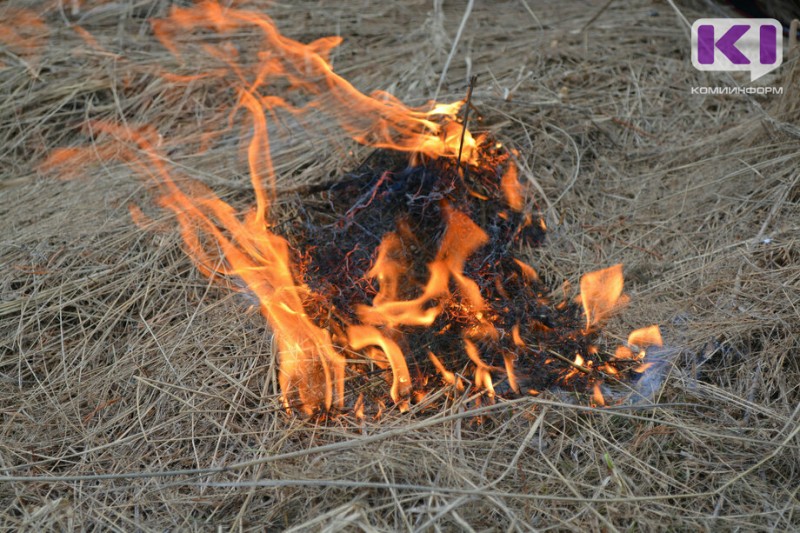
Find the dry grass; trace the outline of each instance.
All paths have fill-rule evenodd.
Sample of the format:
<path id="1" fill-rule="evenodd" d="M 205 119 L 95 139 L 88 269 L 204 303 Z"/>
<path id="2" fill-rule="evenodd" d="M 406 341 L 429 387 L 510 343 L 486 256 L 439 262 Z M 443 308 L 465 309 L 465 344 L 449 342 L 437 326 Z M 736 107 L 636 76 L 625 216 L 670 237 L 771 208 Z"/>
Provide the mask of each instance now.
<path id="1" fill-rule="evenodd" d="M 148 203 L 148 192 L 126 167 L 113 163 L 86 168 L 83 179 L 57 181 L 36 171 L 51 148 L 85 143 L 80 126 L 88 117 L 158 124 L 173 163 L 243 208 L 250 200 L 241 152 L 233 142 L 192 158 L 199 123 L 224 124 L 216 103 L 232 98 L 225 88 L 202 84 L 177 90 L 152 73 L 171 60 L 151 36 L 146 17 L 165 13 L 164 1 L 143 0 L 117 3 L 63 2 L 45 12 L 50 34 L 43 48 L 0 45 L 0 225 L 2 232 L 0 288 L 0 524 L 10 529 L 166 529 L 427 530 L 791 530 L 800 527 L 799 472 L 800 192 L 797 84 L 780 97 L 691 96 L 690 86 L 733 83 L 729 77 L 695 72 L 688 59 L 687 32 L 668 2 L 614 2 L 584 33 L 576 33 L 605 2 L 511 2 L 473 7 L 449 66 L 439 99 L 459 99 L 471 72 L 482 76 L 473 98 L 496 136 L 520 149 L 520 162 L 540 189 L 539 203 L 548 207 L 549 241 L 532 259 L 554 284 L 615 262 L 624 262 L 632 304 L 608 329 L 611 340 L 648 323 L 660 323 L 674 358 L 652 402 L 592 410 L 555 393 L 485 406 L 481 425 L 457 398 L 438 414 L 387 414 L 379 421 L 358 422 L 345 416 L 321 425 L 288 415 L 280 407 L 270 335 L 262 319 L 241 296 L 204 280 L 185 256 L 169 217 Z M 339 32 L 346 42 L 334 55 L 335 69 L 364 90 L 389 89 L 404 100 L 419 103 L 435 91 L 466 7 L 409 1 L 269 6 L 268 11 L 287 35 L 304 40 Z M 354 167 L 365 152 L 335 136 L 310 135 L 280 147 L 278 165 L 285 190 Z M 132 200 L 144 206 L 159 231 L 146 232 L 132 224 L 126 207 Z M 797 54 L 767 84 L 798 79 Z M 90 31 L 103 49 L 88 48 L 68 21 Z M 684 3 L 682 13 L 691 20 L 699 15 Z M 4 23 L 14 7 L 3 5 L 0 18 Z"/>

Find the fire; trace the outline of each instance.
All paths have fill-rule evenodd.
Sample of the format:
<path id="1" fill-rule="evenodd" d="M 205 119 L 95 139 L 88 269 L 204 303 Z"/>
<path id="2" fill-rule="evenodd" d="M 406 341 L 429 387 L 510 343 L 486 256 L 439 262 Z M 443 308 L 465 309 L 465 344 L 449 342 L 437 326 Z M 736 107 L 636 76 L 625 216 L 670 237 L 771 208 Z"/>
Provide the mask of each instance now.
<path id="1" fill-rule="evenodd" d="M 510 163 L 508 168 L 501 179 L 501 186 L 507 202 L 510 208 L 520 213 L 524 207 L 523 192 L 522 186 L 518 179 L 517 170 L 516 166 L 512 163 Z"/>
<path id="2" fill-rule="evenodd" d="M 616 351 L 615 355 L 615 359 L 624 360 L 639 360 L 644 359 L 648 347 L 654 346 L 659 347 L 663 346 L 663 342 L 660 330 L 657 326 L 653 325 L 648 327 L 635 330 L 628 335 L 627 346 L 619 346 Z"/>
<path id="3" fill-rule="evenodd" d="M 515 374 L 514 365 L 516 358 L 513 354 L 506 352 L 503 356 L 505 368 L 509 386 L 512 391 L 516 394 L 520 394 L 520 388 Z"/>
<path id="4" fill-rule="evenodd" d="M 428 356 L 438 372 L 447 384 L 455 385 L 458 391 L 464 391 L 464 386 L 460 378 L 457 377 L 453 372 L 448 370 L 441 362 L 439 358 L 434 353 L 429 351 Z"/>
<path id="5" fill-rule="evenodd" d="M 596 382 L 593 387 L 592 399 L 595 406 L 601 407 L 606 405 L 606 403 L 601 390 L 600 383 Z"/>
<path id="6" fill-rule="evenodd" d="M 475 383 L 479 388 L 487 391 L 487 395 L 492 399 L 495 395 L 495 391 L 493 385 L 491 373 L 492 368 L 485 363 L 481 358 L 477 348 L 474 343 L 465 339 L 464 344 L 465 350 L 470 360 L 474 363 L 475 369 Z"/>
<path id="7" fill-rule="evenodd" d="M 490 399 L 503 393 L 538 395 L 540 385 L 530 375 L 530 369 L 557 362 L 545 355 L 548 341 L 567 344 L 575 357 L 556 383 L 567 386 L 583 378 L 593 389 L 593 403 L 604 406 L 600 383 L 602 376 L 618 375 L 614 362 L 643 359 L 645 347 L 662 344 L 657 326 L 634 331 L 612 361 L 593 365 L 600 352 L 589 337 L 624 301 L 622 264 L 582 276 L 579 286 L 584 319 L 573 320 L 580 307 L 566 300 L 552 303 L 535 268 L 513 257 L 506 261 L 481 253 L 495 238 L 515 242 L 527 233 L 544 231 L 545 225 L 526 212 L 526 196 L 516 168 L 500 145 L 472 135 L 457 119 L 462 102 L 410 108 L 384 91 L 365 96 L 332 70 L 330 54 L 342 39 L 330 36 L 305 44 L 281 35 L 272 20 L 264 14 L 205 2 L 189 8 L 173 7 L 169 18 L 152 21 L 155 36 L 177 59 L 181 72 L 162 75 L 175 85 L 217 79 L 236 92 L 236 104 L 229 111 L 230 121 L 245 119 L 251 133 L 246 152 L 255 205 L 243 215 L 204 186 L 171 171 L 159 149 L 160 137 L 151 126 L 137 128 L 102 122 L 91 122 L 91 131 L 100 136 L 90 150 L 69 148 L 53 152 L 43 169 L 82 168 L 92 153 L 107 158 L 120 157 L 158 189 L 158 203 L 174 213 L 188 254 L 203 274 L 218 280 L 240 280 L 258 299 L 260 310 L 274 333 L 279 353 L 280 385 L 284 405 L 311 412 L 346 408 L 346 379 L 356 373 L 348 359 L 359 353 L 385 374 L 391 399 L 401 412 L 424 397 L 428 375 L 418 376 L 423 362 L 458 392 L 477 389 Z M 356 282 L 370 288 L 364 301 L 348 301 L 349 309 L 336 309 L 311 287 L 305 273 L 308 261 L 299 259 L 286 237 L 278 233 L 274 215 L 279 181 L 269 139 L 287 113 L 301 123 L 324 114 L 356 143 L 407 154 L 412 168 L 430 161 L 456 178 L 438 190 L 428 208 L 442 219 L 429 255 L 418 250 L 419 243 L 407 220 L 398 220 L 396 230 L 382 233 L 376 251 Z M 482 220 L 451 192 L 460 187 L 464 197 L 501 206 L 491 232 L 476 221 Z M 230 40 L 244 29 L 259 30 L 261 48 L 245 60 Z M 376 180 L 361 209 L 389 194 L 396 178 L 387 170 Z M 479 190 L 464 187 L 463 165 L 490 176 L 503 176 Z M 364 419 L 365 399 L 361 392 L 353 408 L 357 418 Z M 196 47 L 191 36 L 197 31 L 217 36 Z M 187 73 L 188 65 L 210 62 L 215 65 L 198 74 Z M 456 343 L 433 346 L 442 334 L 455 335 Z M 427 345 L 415 346 L 412 337 L 423 330 Z M 428 357 L 414 361 L 408 354 L 417 349 Z M 456 367 L 451 361 L 462 354 L 465 362 Z M 290 91 L 292 99 L 279 96 L 280 91 Z M 522 309 L 515 318 L 512 303 Z M 134 209 L 135 218 L 143 220 L 142 212 Z"/>
<path id="8" fill-rule="evenodd" d="M 588 330 L 597 325 L 607 318 L 619 307 L 625 304 L 628 299 L 622 295 L 624 281 L 622 264 L 618 264 L 608 268 L 585 274 L 580 281 L 580 300 L 583 306 L 586 319 L 586 329 Z"/>
<path id="9" fill-rule="evenodd" d="M 650 346 L 655 346 L 659 347 L 663 346 L 663 342 L 660 330 L 657 326 L 653 325 L 651 326 L 635 330 L 629 334 L 628 341 L 628 345 L 635 346 L 643 350 Z"/>
<path id="10" fill-rule="evenodd" d="M 334 73 L 329 55 L 343 40 L 339 37 L 326 37 L 304 44 L 283 36 L 268 15 L 242 9 L 227 8 L 214 1 L 207 1 L 190 8 L 173 7 L 170 17 L 151 22 L 158 40 L 179 59 L 188 62 L 191 52 L 184 37 L 198 31 L 209 31 L 223 38 L 232 38 L 238 30 L 256 28 L 261 32 L 262 41 L 255 66 L 237 61 L 237 55 L 229 40 L 216 46 L 207 43 L 202 46 L 204 52 L 226 66 L 218 75 L 230 78 L 242 93 L 250 95 L 259 108 L 254 113 L 266 117 L 281 109 L 296 115 L 323 113 L 335 119 L 342 131 L 361 144 L 432 157 L 456 157 L 460 144 L 461 127 L 454 122 L 462 103 L 433 104 L 427 109 L 411 109 L 387 92 L 379 91 L 365 96 L 343 78 Z M 285 83 L 296 94 L 301 94 L 310 99 L 304 107 L 298 107 L 274 94 L 265 94 L 265 90 Z M 468 132 L 461 159 L 473 164 L 478 163 L 477 142 Z M 263 146 L 258 146 L 261 156 L 266 156 Z"/>
<path id="11" fill-rule="evenodd" d="M 428 265 L 430 276 L 423 292 L 418 298 L 405 301 L 397 300 L 397 288 L 406 269 L 403 265 L 400 237 L 393 233 L 388 234 L 381 243 L 375 265 L 369 274 L 380 282 L 381 289 L 374 299 L 372 307 L 363 305 L 357 306 L 359 317 L 364 323 L 394 327 L 398 325 L 415 326 L 430 326 L 442 310 L 441 304 L 430 304 L 449 295 L 448 281 L 453 280 L 461 291 L 466 303 L 477 313 L 485 306 L 476 283 L 462 274 L 465 260 L 478 248 L 487 242 L 488 236 L 467 217 L 458 211 L 444 209 L 449 215 L 449 222 L 436 259 Z"/>
<path id="12" fill-rule="evenodd" d="M 256 27 L 261 31 L 263 41 L 257 64 L 249 69 L 229 55 L 232 47 L 204 45 L 206 53 L 227 63 L 228 69 L 213 74 L 235 79 L 241 105 L 251 117 L 253 133 L 247 152 L 256 207 L 242 222 L 225 202 L 211 195 L 197 202 L 182 193 L 168 174 L 159 173 L 160 183 L 169 190 L 160 202 L 175 212 L 191 257 L 208 275 L 239 276 L 260 299 L 262 312 L 274 330 L 280 351 L 280 385 L 286 404 L 297 404 L 307 411 L 344 405 L 344 356 L 335 349 L 329 333 L 311 322 L 302 303 L 309 290 L 294 278 L 287 240 L 269 230 L 269 208 L 275 197 L 276 177 L 270 150 L 268 117 L 275 117 L 280 110 L 299 116 L 311 112 L 322 112 L 332 117 L 357 143 L 411 153 L 418 157 L 455 157 L 459 146 L 461 127 L 454 121 L 462 103 L 436 104 L 428 110 L 410 109 L 385 91 L 366 96 L 333 72 L 329 60 L 331 50 L 340 44 L 341 38 L 329 37 L 305 44 L 283 37 L 267 15 L 244 10 L 226 8 L 214 2 L 204 2 L 192 8 L 174 7 L 169 18 L 152 22 L 156 36 L 178 59 L 184 58 L 182 36 L 202 29 L 226 37 L 243 28 Z M 468 223 L 459 213 L 453 213 L 452 236 L 443 243 L 441 256 L 431 267 L 431 278 L 426 293 L 416 302 L 395 302 L 396 284 L 402 266 L 388 257 L 396 248 L 395 238 L 388 235 L 374 273 L 381 281 L 382 293 L 362 315 L 365 325 L 352 325 L 346 333 L 351 349 L 380 348 L 390 364 L 392 375 L 391 398 L 403 408 L 411 391 L 410 375 L 400 346 L 372 325 L 429 324 L 437 311 L 421 309 L 426 301 L 446 294 L 449 275 L 455 278 L 474 304 L 481 298 L 470 282 L 461 276 L 459 264 L 481 238 L 461 250 L 455 243 L 464 236 Z M 295 107 L 288 101 L 264 90 L 282 82 L 310 99 L 304 107 Z M 220 244 L 225 262 L 219 268 L 200 243 L 208 233 Z M 469 163 L 477 163 L 476 140 L 467 131 L 462 158 Z M 226 237 L 219 225 L 231 235 Z"/>
<path id="13" fill-rule="evenodd" d="M 348 331 L 348 337 L 350 345 L 354 350 L 359 350 L 368 346 L 376 346 L 381 348 L 391 366 L 393 379 L 390 393 L 393 400 L 400 405 L 402 410 L 406 410 L 407 399 L 411 392 L 411 380 L 404 356 L 398 344 L 385 336 L 376 327 L 359 325 L 350 327 Z"/>

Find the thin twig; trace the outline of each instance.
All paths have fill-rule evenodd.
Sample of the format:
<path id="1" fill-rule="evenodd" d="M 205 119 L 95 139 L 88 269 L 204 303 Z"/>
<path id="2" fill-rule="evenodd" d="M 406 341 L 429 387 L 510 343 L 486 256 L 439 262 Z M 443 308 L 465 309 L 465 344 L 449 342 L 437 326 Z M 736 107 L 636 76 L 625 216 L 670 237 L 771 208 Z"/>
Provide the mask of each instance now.
<path id="1" fill-rule="evenodd" d="M 457 161 L 457 165 L 460 169 L 465 136 L 467 129 L 470 108 L 471 106 L 471 99 L 474 87 L 477 81 L 477 75 L 474 75 L 470 80 L 464 107 L 464 114 L 462 122 L 462 129 Z M 464 181 L 466 182 L 468 171 L 468 163 L 465 163 L 464 168 Z"/>
<path id="2" fill-rule="evenodd" d="M 548 350 L 549 354 L 568 364 L 574 368 L 582 372 L 587 374 L 592 373 L 592 369 L 585 366 L 579 364 L 560 354 L 552 350 Z"/>
<path id="3" fill-rule="evenodd" d="M 602 6 L 576 33 L 580 34 L 584 32 L 610 7 L 614 0 L 608 0 L 605 5 Z"/>
<path id="4" fill-rule="evenodd" d="M 442 71 L 434 96 L 433 101 L 437 100 L 451 62 L 454 56 L 461 38 L 462 34 L 470 15 L 474 5 L 474 0 L 469 0 L 468 4 L 466 8 L 449 53 Z"/>

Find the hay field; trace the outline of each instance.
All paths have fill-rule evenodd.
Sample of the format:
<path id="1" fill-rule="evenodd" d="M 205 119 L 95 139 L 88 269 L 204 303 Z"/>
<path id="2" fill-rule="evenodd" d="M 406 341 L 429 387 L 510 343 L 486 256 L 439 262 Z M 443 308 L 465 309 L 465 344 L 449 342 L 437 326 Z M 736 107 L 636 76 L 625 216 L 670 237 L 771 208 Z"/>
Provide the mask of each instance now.
<path id="1" fill-rule="evenodd" d="M 167 161 L 244 211 L 252 201 L 240 139 L 248 133 L 232 131 L 198 156 L 201 133 L 223 128 L 235 93 L 212 82 L 172 83 L 158 73 L 182 68 L 154 38 L 148 19 L 166 16 L 169 2 L 161 0 L 42 2 L 15 0 L 0 5 L 0 527 L 5 529 L 204 530 L 524 531 L 535 530 L 796 530 L 800 525 L 800 341 L 800 150 L 800 70 L 795 49 L 782 67 L 757 83 L 787 88 L 782 96 L 691 95 L 690 87 L 745 84 L 745 77 L 695 71 L 689 60 L 687 21 L 709 13 L 705 3 L 649 1 L 607 2 L 522 0 L 476 4 L 465 19 L 465 2 L 241 2 L 271 15 L 285 35 L 304 42 L 339 34 L 345 42 L 331 54 L 335 70 L 364 92 L 385 88 L 409 104 L 462 99 L 470 74 L 481 77 L 472 99 L 484 118 L 480 126 L 515 148 L 550 228 L 546 246 L 531 253 L 531 263 L 555 285 L 618 262 L 624 263 L 630 305 L 605 329 L 609 347 L 640 325 L 661 324 L 670 362 L 650 400 L 635 397 L 604 410 L 557 391 L 468 410 L 457 395 L 440 412 L 385 412 L 381 419 L 360 422 L 347 414 L 321 423 L 284 412 L 277 387 L 276 357 L 265 321 L 247 298 L 202 276 L 185 255 L 172 216 L 152 203 L 149 188 L 126 166 L 99 149 L 95 160 L 64 176 L 41 166 L 54 148 L 90 145 L 87 119 L 154 125 L 162 135 Z M 369 152 L 321 123 L 274 144 L 280 189 L 292 200 L 301 185 L 333 179 L 354 168 Z M 145 229 L 134 224 L 128 208 L 137 204 L 151 221 Z M 258 38 L 246 32 L 236 36 L 244 49 Z"/>

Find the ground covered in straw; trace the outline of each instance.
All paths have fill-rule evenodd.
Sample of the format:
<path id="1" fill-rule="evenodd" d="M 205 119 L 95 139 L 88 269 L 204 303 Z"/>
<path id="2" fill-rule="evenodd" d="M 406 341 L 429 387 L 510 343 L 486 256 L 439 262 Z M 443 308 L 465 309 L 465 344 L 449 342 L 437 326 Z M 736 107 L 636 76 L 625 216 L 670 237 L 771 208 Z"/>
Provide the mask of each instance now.
<path id="1" fill-rule="evenodd" d="M 166 15 L 168 1 L 77 1 L 46 4 L 16 1 L 0 6 L 0 457 L 0 522 L 3 528 L 206 529 L 210 527 L 333 530 L 616 530 L 691 529 L 790 530 L 800 527 L 799 470 L 800 195 L 798 54 L 758 83 L 788 87 L 782 96 L 691 95 L 690 87 L 747 83 L 745 78 L 695 71 L 690 64 L 686 22 L 699 17 L 707 5 L 653 1 L 616 2 L 592 21 L 605 2 L 520 0 L 475 6 L 463 24 L 466 4 L 435 2 L 260 2 L 286 35 L 304 42 L 336 33 L 346 40 L 332 55 L 334 68 L 365 92 L 385 88 L 409 103 L 462 99 L 470 73 L 480 76 L 473 98 L 484 128 L 518 150 L 522 174 L 534 190 L 549 227 L 546 243 L 529 258 L 554 288 L 589 271 L 623 262 L 631 304 L 605 330 L 611 347 L 636 327 L 661 324 L 669 363 L 652 385 L 652 399 L 633 394 L 618 406 L 595 409 L 584 399 L 555 391 L 473 409 L 456 393 L 438 411 L 385 412 L 378 421 L 345 415 L 319 422 L 284 412 L 277 392 L 276 361 L 267 325 L 247 297 L 204 279 L 187 258 L 171 217 L 152 203 L 146 186 L 124 165 L 110 159 L 62 180 L 41 166 L 53 148 L 86 145 L 86 119 L 153 124 L 162 134 L 170 162 L 244 210 L 252 200 L 236 132 L 199 156 L 187 157 L 181 147 L 197 144 L 202 127 L 225 127 L 219 104 L 235 96 L 212 84 L 173 86 L 157 73 L 173 61 L 153 37 L 148 18 Z M 300 185 L 328 180 L 354 168 L 370 152 L 321 127 L 275 146 L 281 188 L 294 200 Z M 128 207 L 133 202 L 152 219 L 145 230 L 133 223 Z"/>

